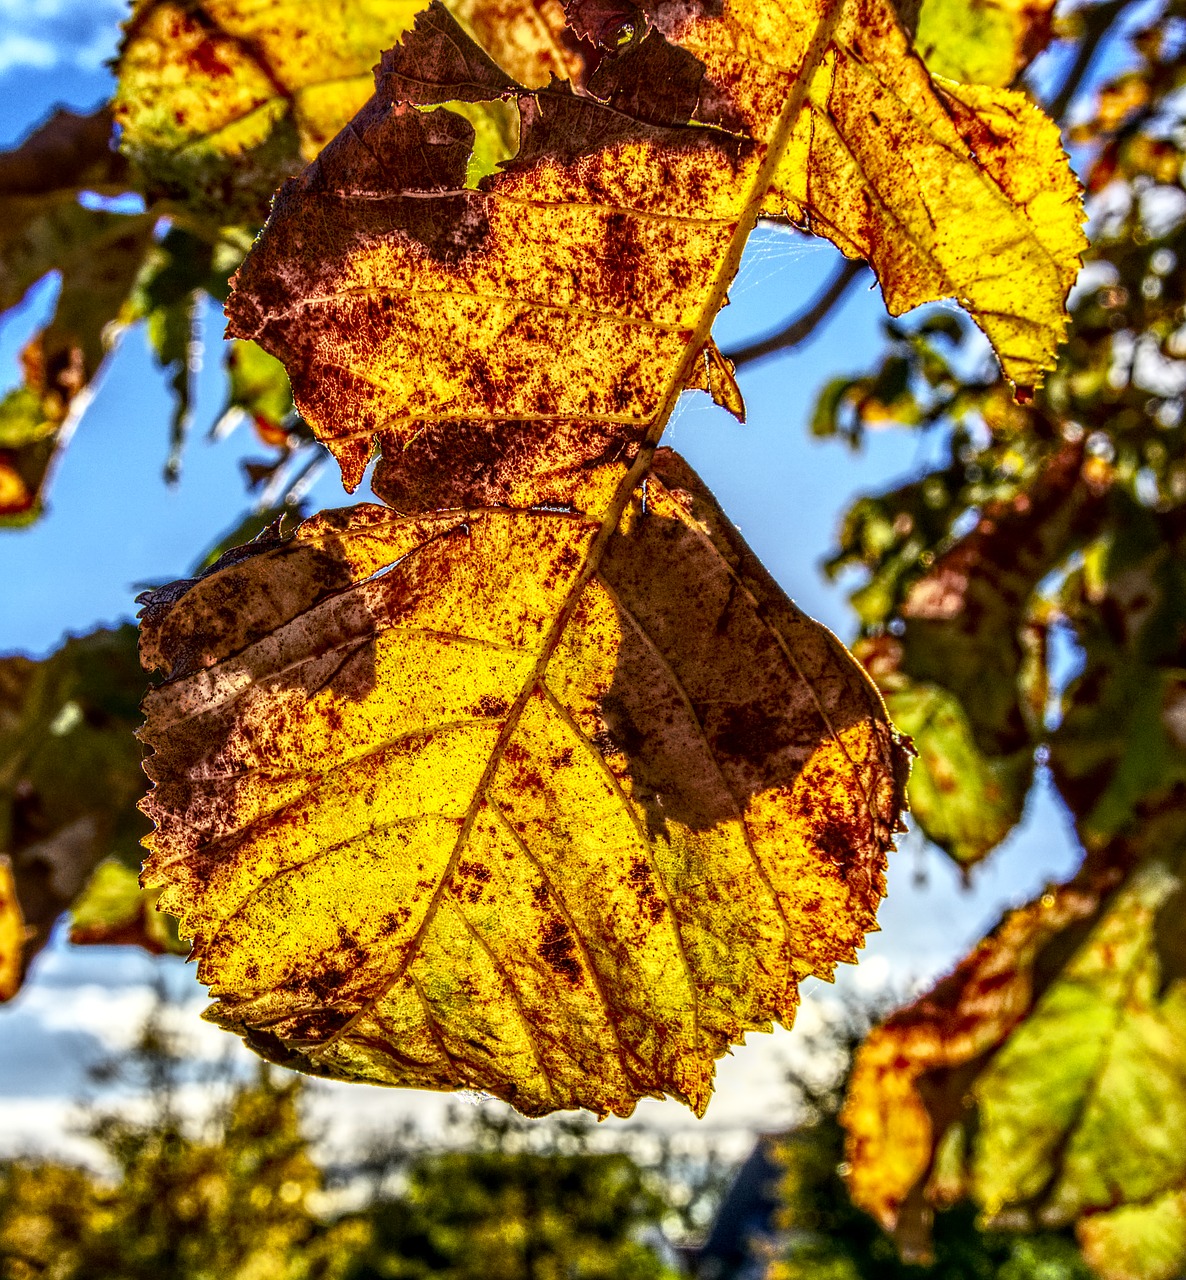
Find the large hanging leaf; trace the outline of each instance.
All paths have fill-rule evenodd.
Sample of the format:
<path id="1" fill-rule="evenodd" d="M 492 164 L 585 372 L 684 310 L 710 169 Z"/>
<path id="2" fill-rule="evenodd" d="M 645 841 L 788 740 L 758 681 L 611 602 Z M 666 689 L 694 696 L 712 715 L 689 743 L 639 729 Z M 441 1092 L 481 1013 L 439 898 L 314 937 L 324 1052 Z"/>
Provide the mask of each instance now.
<path id="1" fill-rule="evenodd" d="M 119 56 L 115 113 L 123 130 L 122 149 L 168 194 L 200 205 L 223 222 L 262 220 L 274 187 L 308 161 L 349 121 L 371 94 L 373 68 L 380 51 L 396 41 L 422 6 L 422 0 L 345 0 L 330 6 L 298 0 L 208 0 L 201 7 L 173 0 L 137 0 Z M 551 74 L 572 74 L 577 60 L 557 39 L 563 18 L 527 1 L 486 3 L 460 0 L 451 7 L 484 45 L 496 51 L 511 72 L 533 85 L 546 84 Z"/>
<path id="2" fill-rule="evenodd" d="M 255 542 L 186 590 L 150 602 L 142 632 L 145 659 L 171 676 L 146 702 L 154 832 L 145 877 L 194 941 L 200 976 L 219 1000 L 209 1015 L 266 1055 L 320 1074 L 425 1087 L 487 1089 L 532 1114 L 578 1105 L 627 1115 L 640 1095 L 669 1093 L 703 1111 L 716 1058 L 746 1031 L 794 1016 L 797 979 L 854 958 L 884 888 L 881 870 L 900 802 L 897 752 L 874 689 L 835 640 L 786 601 L 685 466 L 666 456 L 611 529 L 595 514 L 620 488 L 625 465 L 592 470 L 574 510 L 492 507 L 405 516 L 367 505 L 307 521 L 291 541 Z"/>
<path id="3" fill-rule="evenodd" d="M 932 78 L 900 28 L 889 0 L 847 0 L 768 198 L 766 212 L 787 215 L 833 241 L 847 256 L 867 259 L 877 272 L 889 312 L 895 316 L 922 302 L 954 297 L 991 340 L 1006 375 L 1020 390 L 1036 386 L 1050 367 L 1067 325 L 1065 302 L 1086 247 L 1079 185 L 1062 150 L 1057 129 L 1022 93 Z"/>
<path id="4" fill-rule="evenodd" d="M 22 928 L 18 975 L 46 941 L 51 925 L 84 887 L 97 863 L 111 853 L 136 866 L 139 840 L 147 825 L 135 806 L 144 789 L 139 746 L 134 735 L 144 678 L 136 659 L 135 630 L 131 626 L 69 640 L 48 659 L 37 661 L 19 656 L 0 657 L 0 864 L 11 868 Z M 0 972 L 10 972 L 12 928 L 12 910 L 0 927 Z M 10 980 L 7 995 L 16 989 Z"/>
<path id="5" fill-rule="evenodd" d="M 1108 1280 L 1171 1280 L 1186 1262 L 1186 1082 L 1183 1004 L 1186 994 L 1180 959 L 1159 944 L 1181 933 L 1183 843 L 1180 813 L 1148 820 L 1141 838 L 1154 852 L 1114 891 L 1115 874 L 1086 875 L 1010 915 L 946 981 L 872 1033 L 858 1054 L 846 1107 L 852 1194 L 917 1256 L 926 1253 L 927 1206 L 970 1195 L 998 1226 L 1075 1226 L 1089 1261 Z"/>
<path id="6" fill-rule="evenodd" d="M 734 267 L 765 186 L 767 145 L 692 119 L 712 110 L 701 101 L 702 67 L 655 30 L 603 65 L 590 85 L 597 97 L 576 95 L 563 83 L 531 95 L 481 54 L 439 2 L 418 18 L 415 35 L 383 57 L 374 100 L 301 176 L 280 191 L 266 232 L 247 259 L 228 305 L 232 333 L 252 338 L 286 362 L 300 412 L 339 459 L 348 488 L 357 485 L 377 435 L 394 455 L 429 422 L 541 419 L 581 423 L 580 432 L 636 440 L 665 421 L 688 378 L 723 296 L 721 262 Z M 471 191 L 463 185 L 474 130 L 456 113 L 415 109 L 461 99 L 499 100 L 519 99 L 522 132 L 518 157 Z M 517 431 L 525 449 L 551 450 L 548 436 Z M 755 115 L 755 129 L 781 144 L 775 121 Z M 639 98 L 641 85 L 656 86 L 654 102 Z M 799 93 L 788 75 L 783 90 Z"/>

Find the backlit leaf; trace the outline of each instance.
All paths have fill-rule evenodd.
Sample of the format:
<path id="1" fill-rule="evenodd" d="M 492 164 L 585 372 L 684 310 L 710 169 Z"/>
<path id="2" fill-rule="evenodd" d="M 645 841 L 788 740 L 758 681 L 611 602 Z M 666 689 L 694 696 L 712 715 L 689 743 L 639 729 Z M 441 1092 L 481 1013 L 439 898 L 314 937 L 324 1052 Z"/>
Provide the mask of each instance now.
<path id="1" fill-rule="evenodd" d="M 915 47 L 932 74 L 963 83 L 1006 88 L 1048 43 L 1052 34 L 1053 0 L 922 0 L 914 39 Z"/>
<path id="2" fill-rule="evenodd" d="M 167 953 L 188 955 L 190 947 L 178 939 L 175 920 L 158 909 L 159 890 L 145 890 L 140 888 L 137 872 L 115 859 L 106 859 L 96 867 L 89 881 L 71 908 L 70 942 L 74 945 L 136 945 L 153 954 Z"/>
<path id="3" fill-rule="evenodd" d="M 25 929 L 10 860 L 0 856 L 0 1003 L 11 999 L 20 988 L 22 973 L 22 955 L 25 938 Z"/>
<path id="4" fill-rule="evenodd" d="M 253 339 L 285 361 L 300 412 L 338 458 L 348 488 L 357 485 L 376 437 L 394 455 L 430 423 L 482 420 L 576 422 L 584 433 L 635 441 L 661 428 L 694 368 L 757 210 L 774 156 L 788 134 L 777 108 L 802 96 L 792 71 L 807 49 L 778 50 L 778 71 L 754 79 L 731 109 L 753 137 L 698 122 L 721 114 L 696 60 L 655 30 L 602 64 L 583 97 L 559 82 L 533 95 L 473 47 L 442 5 L 436 3 L 417 20 L 416 31 L 382 58 L 374 100 L 310 167 L 278 193 L 267 228 L 240 271 L 228 307 L 232 333 Z M 505 98 L 518 101 L 522 134 L 517 157 L 472 190 L 463 187 L 474 130 L 453 112 L 417 110 L 437 103 Z M 705 56 L 725 57 L 720 25 L 704 19 Z"/>
<path id="5" fill-rule="evenodd" d="M 1035 968 L 1040 956 L 1072 926 L 1095 919 L 1106 883 L 1065 886 L 1008 915 L 936 988 L 876 1027 L 857 1052 L 841 1119 L 848 1133 L 849 1187 L 853 1200 L 893 1233 L 908 1258 L 926 1258 L 928 1250 L 927 1182 L 939 1163 L 941 1142 L 963 1117 L 965 1093 L 986 1056 L 998 1048 L 1036 1003 Z M 954 1178 L 944 1169 L 951 1199 L 964 1190 L 961 1169 Z"/>
<path id="6" fill-rule="evenodd" d="M 422 0 L 350 0 L 330 6 L 297 0 L 208 0 L 201 8 L 175 0 L 138 0 L 128 23 L 118 65 L 119 87 L 115 102 L 116 118 L 123 130 L 122 148 L 169 194 L 203 206 L 225 222 L 262 220 L 274 187 L 308 161 L 351 119 L 372 93 L 372 70 L 380 51 L 396 41 L 422 6 Z M 459 0 L 452 9 L 513 73 L 535 86 L 572 70 L 574 58 L 557 40 L 564 20 L 529 2 Z"/>
<path id="7" fill-rule="evenodd" d="M 144 878 L 195 941 L 200 976 L 218 1000 L 209 1015 L 265 1055 L 314 1073 L 432 1088 L 483 1088 L 534 1114 L 570 1106 L 628 1115 L 639 1096 L 673 1094 L 701 1112 L 709 1099 L 714 1060 L 745 1033 L 794 1016 L 799 978 L 854 958 L 883 891 L 884 857 L 900 806 L 902 760 L 873 687 L 835 639 L 787 602 L 683 463 L 660 453 L 644 495 L 631 487 L 619 509 L 626 462 L 587 469 L 571 508 L 493 506 L 404 515 L 371 505 L 313 518 L 290 540 L 261 541 L 231 554 L 201 581 L 148 602 L 142 655 L 170 676 L 146 701 L 153 834 Z"/>
<path id="8" fill-rule="evenodd" d="M 898 25 L 889 0 L 848 0 L 766 203 L 769 215 L 785 214 L 836 244 L 847 256 L 867 259 L 877 272 L 889 312 L 895 316 L 923 302 L 954 297 L 991 340 L 1006 376 L 1020 388 L 1034 388 L 1050 368 L 1067 324 L 1066 299 L 1086 244 L 1079 184 L 1061 147 L 1058 130 L 1022 93 L 932 78 Z"/>
<path id="9" fill-rule="evenodd" d="M 136 659 L 135 630 L 131 626 L 70 639 L 49 658 L 38 661 L 19 656 L 0 657 L 0 858 L 8 859 L 26 929 L 21 969 L 46 941 L 52 924 L 83 888 L 99 860 L 113 854 L 137 866 L 139 839 L 147 825 L 135 807 L 145 788 L 134 731 L 139 721 L 138 703 L 145 681 Z"/>
<path id="10" fill-rule="evenodd" d="M 912 817 L 928 838 L 962 866 L 971 866 L 993 850 L 1020 820 L 1033 773 L 1033 752 L 1026 746 L 1008 756 L 988 756 L 979 748 L 961 701 L 940 685 L 914 681 L 900 671 L 900 643 L 883 638 L 859 644 L 853 650 L 879 685 L 893 724 L 911 740 L 918 754 L 911 770 L 908 795 Z"/>
<path id="11" fill-rule="evenodd" d="M 234 419 L 242 415 L 247 416 L 265 443 L 281 446 L 287 441 L 286 422 L 295 411 L 287 374 L 282 363 L 253 343 L 239 340 L 231 343 L 227 352 L 228 396 L 219 429 L 234 425 Z"/>
<path id="12" fill-rule="evenodd" d="M 859 1054 L 846 1109 L 854 1196 L 919 1255 L 925 1254 L 926 1205 L 969 1194 L 995 1224 L 1017 1228 L 1075 1226 L 1089 1260 L 1106 1280 L 1171 1280 L 1186 1262 L 1182 1213 L 1186 1176 L 1186 1083 L 1182 976 L 1162 969 L 1154 939 L 1163 916 L 1180 929 L 1181 819 L 1149 821 L 1145 835 L 1163 851 L 1142 863 L 1118 891 L 1110 891 L 1107 877 L 1059 888 L 1009 916 L 948 980 L 873 1033 Z"/>

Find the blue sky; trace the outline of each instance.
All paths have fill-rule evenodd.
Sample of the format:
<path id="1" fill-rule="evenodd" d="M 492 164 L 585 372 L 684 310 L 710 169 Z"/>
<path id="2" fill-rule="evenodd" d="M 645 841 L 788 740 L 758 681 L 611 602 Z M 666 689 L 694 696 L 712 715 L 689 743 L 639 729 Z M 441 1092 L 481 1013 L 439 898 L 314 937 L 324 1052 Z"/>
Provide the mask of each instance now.
<path id="1" fill-rule="evenodd" d="M 222 319 L 213 308 L 206 317 L 207 358 L 199 383 L 196 418 L 180 484 L 170 490 L 159 479 L 167 450 L 167 401 L 138 330 L 126 333 L 54 479 L 47 516 L 30 530 L 0 534 L 0 651 L 46 652 L 64 635 L 133 617 L 140 584 L 176 577 L 248 508 L 238 470 L 240 460 L 261 451 L 245 431 L 212 445 L 202 439 L 224 401 L 218 355 Z M 923 469 L 942 442 L 889 431 L 872 435 L 862 453 L 808 439 L 806 425 L 815 392 L 827 378 L 868 368 L 878 352 L 883 309 L 878 291 L 856 290 L 812 344 L 742 374 L 750 420 L 743 427 L 700 394 L 685 396 L 666 438 L 697 468 L 755 550 L 799 605 L 848 639 L 854 625 L 841 588 L 827 583 L 818 570 L 846 506 L 857 493 L 887 487 Z M 107 1048 L 125 1045 L 149 998 L 147 983 L 158 966 L 141 954 L 106 949 L 85 953 L 58 944 L 38 958 L 28 987 L 0 1017 L 0 1152 L 30 1145 L 69 1146 L 69 1103 L 83 1087 L 83 1068 Z M 1006 908 L 1072 871 L 1077 857 L 1058 803 L 1046 783 L 1035 789 L 1024 825 L 963 890 L 947 861 L 910 835 L 893 861 L 890 894 L 859 969 L 844 980 L 872 990 L 890 980 L 902 989 L 947 968 Z M 115 49 L 119 0 L 0 0 L 0 143 L 10 145 L 60 101 L 79 109 L 93 107 L 111 92 L 104 61 Z M 716 332 L 723 347 L 765 331 L 799 308 L 831 271 L 837 258 L 830 246 L 773 228 L 756 232 Z M 721 1066 L 719 1090 L 702 1125 L 740 1135 L 786 1118 L 781 1066 L 798 1042 L 794 1032 L 755 1037 Z M 317 1087 L 324 1120 L 346 1133 L 404 1114 L 438 1114 L 439 1100 L 407 1092 L 381 1093 L 359 1086 Z M 15 355 L 53 299 L 51 282 L 0 325 L 0 390 L 17 378 Z M 196 1020 L 202 992 L 179 962 L 166 965 L 201 1054 L 214 1054 L 231 1039 Z M 678 1105 L 645 1103 L 638 1119 L 667 1126 L 695 1123 Z M 309 496 L 315 509 L 349 501 L 328 470 Z M 828 992 L 817 983 L 808 990 L 809 1008 Z"/>

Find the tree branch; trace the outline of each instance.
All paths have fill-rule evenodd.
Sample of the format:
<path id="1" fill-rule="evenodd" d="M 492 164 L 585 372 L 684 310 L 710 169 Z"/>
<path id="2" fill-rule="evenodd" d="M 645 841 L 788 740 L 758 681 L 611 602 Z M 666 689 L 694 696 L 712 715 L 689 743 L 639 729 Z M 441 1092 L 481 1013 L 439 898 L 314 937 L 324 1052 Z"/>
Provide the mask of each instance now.
<path id="1" fill-rule="evenodd" d="M 791 349 L 808 340 L 866 270 L 866 264 L 860 260 L 845 259 L 822 290 L 802 313 L 792 319 L 782 328 L 741 348 L 724 353 L 738 368 L 782 351 Z"/>
<path id="2" fill-rule="evenodd" d="M 1061 126 L 1064 122 L 1064 117 L 1085 77 L 1090 69 L 1100 45 L 1121 13 L 1132 4 L 1135 0 L 1109 0 L 1088 10 L 1085 16 L 1086 29 L 1074 61 L 1057 93 L 1047 107 L 1047 114 Z"/>

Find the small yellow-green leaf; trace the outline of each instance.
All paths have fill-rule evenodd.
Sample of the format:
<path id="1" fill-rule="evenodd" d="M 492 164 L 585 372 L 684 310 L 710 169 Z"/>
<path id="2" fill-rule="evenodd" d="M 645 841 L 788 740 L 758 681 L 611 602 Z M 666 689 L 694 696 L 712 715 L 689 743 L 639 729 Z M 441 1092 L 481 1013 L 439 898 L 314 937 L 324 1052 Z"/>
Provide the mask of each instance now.
<path id="1" fill-rule="evenodd" d="M 189 955 L 189 946 L 178 939 L 175 919 L 158 910 L 159 890 L 141 890 L 137 873 L 116 859 L 106 859 L 95 868 L 90 880 L 71 908 L 70 942 L 75 945 L 135 945 L 155 954 L 167 953 Z"/>
<path id="2" fill-rule="evenodd" d="M 228 377 L 228 394 L 219 429 L 227 429 L 239 415 L 247 415 L 265 443 L 282 445 L 289 437 L 285 423 L 295 411 L 288 376 L 281 362 L 254 343 L 242 340 L 235 340 L 230 343 L 225 360 Z"/>
<path id="3" fill-rule="evenodd" d="M 962 866 L 972 866 L 994 849 L 1020 820 L 1033 774 L 1033 749 L 1025 747 L 1009 756 L 987 756 L 978 745 L 963 707 L 955 695 L 939 685 L 914 681 L 897 670 L 882 674 L 875 663 L 867 664 L 886 700 L 887 709 L 895 726 L 910 738 L 919 756 L 912 767 L 908 792 L 911 814 L 925 834 Z M 857 656 L 865 660 L 866 652 L 858 645 Z"/>

